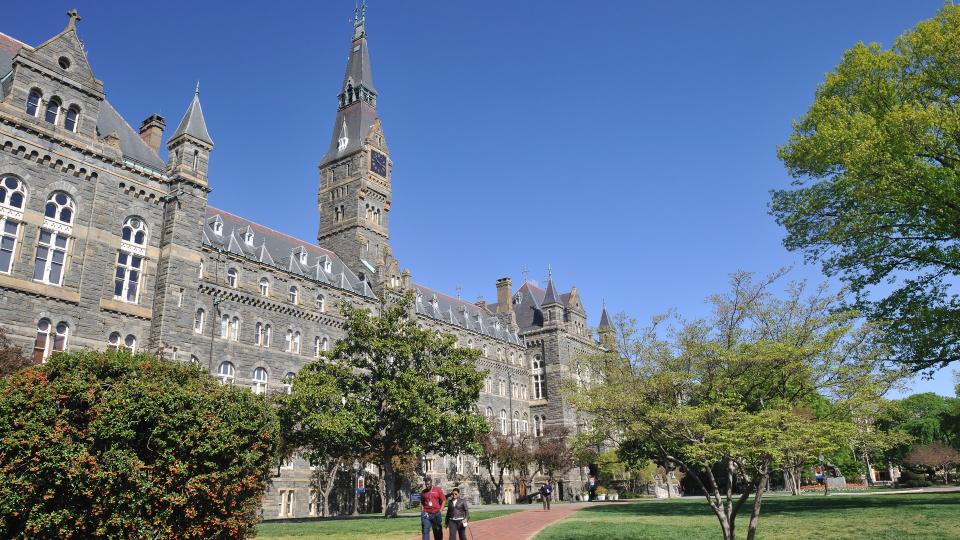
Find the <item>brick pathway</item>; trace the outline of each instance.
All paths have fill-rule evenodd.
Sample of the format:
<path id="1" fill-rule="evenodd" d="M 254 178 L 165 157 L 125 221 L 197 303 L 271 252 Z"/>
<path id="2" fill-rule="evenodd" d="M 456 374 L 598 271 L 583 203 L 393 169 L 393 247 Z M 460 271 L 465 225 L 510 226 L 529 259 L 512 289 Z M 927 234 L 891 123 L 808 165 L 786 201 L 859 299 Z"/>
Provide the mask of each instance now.
<path id="1" fill-rule="evenodd" d="M 568 504 L 555 504 L 549 512 L 543 511 L 539 505 L 535 509 L 516 512 L 500 517 L 478 521 L 469 525 L 467 535 L 470 540 L 526 540 L 530 539 L 543 529 L 557 521 L 590 504 L 591 503 L 572 503 Z M 449 530 L 444 527 L 444 540 L 448 538 Z M 422 536 L 418 535 L 410 540 L 420 540 Z"/>

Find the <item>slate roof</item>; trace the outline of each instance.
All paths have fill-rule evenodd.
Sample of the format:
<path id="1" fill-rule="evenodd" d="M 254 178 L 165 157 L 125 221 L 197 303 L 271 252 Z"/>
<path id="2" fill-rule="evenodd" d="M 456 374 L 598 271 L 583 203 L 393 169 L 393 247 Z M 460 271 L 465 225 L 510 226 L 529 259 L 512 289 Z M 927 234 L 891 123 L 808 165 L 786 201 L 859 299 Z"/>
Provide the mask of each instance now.
<path id="1" fill-rule="evenodd" d="M 514 344 L 520 344 L 519 336 L 510 329 L 509 325 L 501 323 L 499 319 L 490 311 L 467 301 L 444 294 L 425 286 L 418 284 L 413 284 L 416 293 L 415 306 L 416 312 L 437 320 Z"/>
<path id="2" fill-rule="evenodd" d="M 547 288 L 545 292 L 544 297 L 541 302 L 541 305 L 561 304 L 560 298 L 558 297 L 552 278 L 549 278 L 548 281 Z"/>
<path id="3" fill-rule="evenodd" d="M 202 232 L 202 241 L 205 245 L 294 274 L 319 283 L 324 283 L 371 298 L 375 296 L 368 282 L 362 281 L 331 251 L 311 243 L 285 234 L 208 205 Z M 215 234 L 214 223 L 222 223 L 221 235 Z M 251 243 L 246 241 L 248 232 L 251 236 Z"/>
<path id="4" fill-rule="evenodd" d="M 16 39 L 0 32 L 0 78 L 2 78 L 12 70 L 12 59 L 22 47 L 32 48 Z"/>
<path id="5" fill-rule="evenodd" d="M 609 318 L 607 310 L 606 310 L 605 305 L 602 310 L 601 316 L 599 324 L 599 327 L 603 328 L 604 327 L 612 327 Z"/>
<path id="6" fill-rule="evenodd" d="M 369 134 L 377 116 L 375 107 L 366 101 L 362 100 L 357 100 L 338 110 L 333 127 L 330 144 L 326 153 L 320 161 L 320 166 L 350 154 L 360 149 Z M 366 37 L 361 37 L 352 41 L 350 54 L 341 89 L 346 88 L 348 81 L 352 81 L 353 87 L 365 87 L 371 92 L 376 94 L 373 83 L 368 47 Z M 342 149 L 339 148 L 339 140 L 345 131 L 349 143 Z"/>
<path id="7" fill-rule="evenodd" d="M 189 135 L 212 146 L 213 142 L 208 132 L 199 99 L 199 85 L 188 108 L 176 130 L 171 134 L 170 141 L 180 135 Z"/>

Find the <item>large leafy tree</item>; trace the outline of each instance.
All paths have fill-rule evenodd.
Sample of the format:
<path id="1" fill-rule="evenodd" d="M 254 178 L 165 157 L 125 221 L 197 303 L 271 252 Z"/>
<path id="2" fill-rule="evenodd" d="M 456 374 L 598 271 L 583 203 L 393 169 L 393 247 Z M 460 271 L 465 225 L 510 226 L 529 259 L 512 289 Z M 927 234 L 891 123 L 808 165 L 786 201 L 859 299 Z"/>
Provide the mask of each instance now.
<path id="1" fill-rule="evenodd" d="M 0 533 L 2 538 L 132 538 L 228 539 L 243 538 L 252 533 L 269 476 L 277 442 L 278 424 L 274 411 L 264 398 L 245 390 L 221 385 L 198 368 L 125 352 L 57 354 L 46 363 L 19 371 L 0 380 Z"/>
<path id="2" fill-rule="evenodd" d="M 810 110 L 796 123 L 788 143 L 781 147 L 778 154 L 795 180 L 793 189 L 774 191 L 770 211 L 787 231 L 786 248 L 803 251 L 809 260 L 821 260 L 826 274 L 841 276 L 855 293 L 856 308 L 875 321 L 889 321 L 891 328 L 885 335 L 900 361 L 917 371 L 934 369 L 960 359 L 960 300 L 949 288 L 960 272 L 960 7 L 947 5 L 932 20 L 924 21 L 898 38 L 891 49 L 859 43 L 845 53 L 839 65 L 818 88 Z"/>
<path id="3" fill-rule="evenodd" d="M 745 272 L 733 275 L 730 292 L 712 297 L 713 314 L 704 320 L 680 321 L 671 328 L 661 328 L 665 320 L 659 318 L 652 327 L 638 331 L 635 322 L 621 315 L 615 318 L 619 350 L 581 359 L 595 384 L 571 386 L 576 407 L 594 416 L 594 429 L 613 443 L 631 448 L 634 454 L 646 450 L 656 461 L 680 467 L 700 489 L 717 517 L 725 540 L 736 537 L 736 517 L 753 494 L 747 538 L 755 538 L 764 489 L 772 471 L 782 466 L 789 456 L 815 456 L 832 452 L 842 444 L 852 428 L 848 420 L 812 416 L 806 408 L 813 394 L 830 395 L 838 405 L 881 374 L 876 370 L 885 348 L 878 344 L 875 327 L 857 324 L 856 313 L 837 310 L 841 297 L 819 289 L 810 293 L 803 284 L 791 284 L 781 299 L 771 289 L 781 275 L 758 281 Z"/>
<path id="4" fill-rule="evenodd" d="M 397 515 L 396 458 L 429 453 L 450 453 L 455 450 L 476 450 L 474 441 L 487 429 L 485 419 L 474 411 L 485 374 L 476 367 L 479 351 L 458 346 L 453 336 L 420 327 L 410 311 L 412 299 L 408 297 L 382 303 L 377 313 L 347 304 L 342 304 L 345 335 L 330 351 L 301 370 L 295 379 L 284 412 L 286 437 L 292 447 L 301 447 L 314 458 L 371 455 L 379 464 L 384 513 L 389 518 Z"/>

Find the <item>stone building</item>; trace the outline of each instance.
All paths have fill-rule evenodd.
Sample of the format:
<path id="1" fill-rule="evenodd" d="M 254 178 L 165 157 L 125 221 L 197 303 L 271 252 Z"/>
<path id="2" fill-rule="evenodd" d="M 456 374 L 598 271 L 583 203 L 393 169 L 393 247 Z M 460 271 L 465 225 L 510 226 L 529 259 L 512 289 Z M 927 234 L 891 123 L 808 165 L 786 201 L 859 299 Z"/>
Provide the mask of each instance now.
<path id="1" fill-rule="evenodd" d="M 414 282 L 408 269 L 401 271 L 388 246 L 393 164 L 379 117 L 362 10 L 356 16 L 347 69 L 339 91 L 330 145 L 320 162 L 318 243 L 298 239 L 208 205 L 208 194 L 219 186 L 207 173 L 216 146 L 206 126 L 197 89 L 176 129 L 167 136 L 164 118 L 151 114 L 136 131 L 109 103 L 103 82 L 94 76 L 77 33 L 78 15 L 73 11 L 64 30 L 35 47 L 0 33 L 0 320 L 12 339 L 41 361 L 57 351 L 114 348 L 161 351 L 168 360 L 199 363 L 225 383 L 248 387 L 255 392 L 288 391 L 290 377 L 342 336 L 343 320 L 336 307 L 341 301 L 375 308 L 378 295 L 414 292 L 414 310 L 422 325 L 455 335 L 463 345 L 484 351 L 479 366 L 491 372 L 477 406 L 498 430 L 536 432 L 553 423 L 579 428 L 576 412 L 560 397 L 559 380 L 572 375 L 571 362 L 577 355 L 596 348 L 577 289 L 560 295 L 551 279 L 544 290 L 526 282 L 514 294 L 509 277 L 496 281 L 497 304 L 470 303 Z M 310 464 L 296 461 L 281 465 L 264 502 L 264 518 L 308 516 L 318 511 L 309 488 Z M 469 456 L 425 456 L 423 470 L 444 480 L 473 482 L 477 475 L 476 460 Z M 573 471 L 567 481 L 583 480 L 581 471 Z"/>

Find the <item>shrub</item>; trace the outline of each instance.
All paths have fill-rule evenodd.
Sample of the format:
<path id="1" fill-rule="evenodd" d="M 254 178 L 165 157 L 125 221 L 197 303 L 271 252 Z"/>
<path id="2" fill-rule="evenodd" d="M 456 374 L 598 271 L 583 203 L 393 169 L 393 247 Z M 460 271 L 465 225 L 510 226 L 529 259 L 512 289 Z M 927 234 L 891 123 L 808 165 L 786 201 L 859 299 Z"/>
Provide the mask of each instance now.
<path id="1" fill-rule="evenodd" d="M 632 499 L 639 498 L 637 494 L 631 491 L 624 491 L 619 494 L 619 498 L 622 499 Z"/>
<path id="2" fill-rule="evenodd" d="M 262 396 L 219 384 L 198 368 L 125 352 L 87 352 L 54 356 L 48 363 L 22 370 L 0 381 L 0 513 L 0 538 L 172 538 L 185 539 L 242 538 L 252 531 L 271 468 L 278 427 L 275 415 Z"/>

